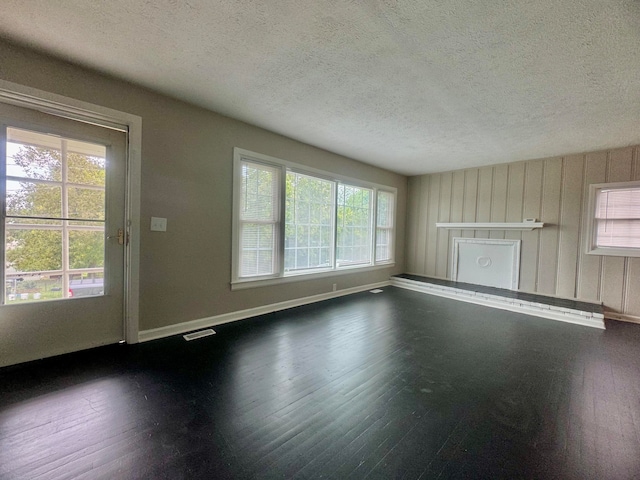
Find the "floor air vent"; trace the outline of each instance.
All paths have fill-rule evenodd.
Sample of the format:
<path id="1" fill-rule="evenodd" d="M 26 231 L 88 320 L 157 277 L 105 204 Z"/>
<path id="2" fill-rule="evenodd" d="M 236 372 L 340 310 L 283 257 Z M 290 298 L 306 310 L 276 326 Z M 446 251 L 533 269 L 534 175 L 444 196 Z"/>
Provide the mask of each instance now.
<path id="1" fill-rule="evenodd" d="M 189 341 L 208 336 L 212 335 L 216 333 L 214 330 L 210 329 L 207 329 L 199 331 L 183 335 L 183 338 L 187 341 Z"/>
<path id="2" fill-rule="evenodd" d="M 368 292 L 376 294 L 378 293 L 382 293 L 384 291 L 380 289 L 373 289 L 375 290 L 371 290 Z"/>

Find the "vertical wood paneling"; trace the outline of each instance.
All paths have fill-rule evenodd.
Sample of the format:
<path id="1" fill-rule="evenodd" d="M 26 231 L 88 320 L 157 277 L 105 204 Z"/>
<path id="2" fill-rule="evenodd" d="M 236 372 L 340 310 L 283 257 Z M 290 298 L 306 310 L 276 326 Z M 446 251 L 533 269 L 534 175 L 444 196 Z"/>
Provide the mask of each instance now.
<path id="1" fill-rule="evenodd" d="M 440 197 L 440 188 L 441 174 L 430 175 L 429 190 L 428 226 L 427 231 L 427 246 L 426 261 L 424 269 L 427 276 L 436 276 L 437 242 L 437 229 L 435 225 L 438 217 Z"/>
<path id="2" fill-rule="evenodd" d="M 477 195 L 478 181 L 478 169 L 465 170 L 465 179 L 463 207 L 463 222 L 476 222 L 476 216 Z M 476 232 L 473 230 L 462 230 L 462 236 L 466 238 L 473 238 Z"/>
<path id="3" fill-rule="evenodd" d="M 583 177 L 585 161 L 583 155 L 564 157 L 563 163 L 560 220 L 560 233 L 558 253 L 558 265 L 556 294 L 568 298 L 577 297 L 577 278 L 580 238 L 580 231 L 583 183 Z"/>
<path id="4" fill-rule="evenodd" d="M 601 300 L 607 307 L 618 312 L 622 312 L 624 303 L 625 285 L 625 273 L 627 269 L 627 259 L 624 257 L 617 257 L 607 256 L 603 258 L 603 266 L 601 286 Z M 613 150 L 609 156 L 607 178 L 606 182 L 616 182 L 629 181 L 631 178 L 633 163 L 633 148 Z"/>
<path id="5" fill-rule="evenodd" d="M 451 222 L 463 222 L 463 208 L 464 192 L 465 174 L 463 170 L 453 172 L 451 207 Z M 449 230 L 449 245 L 452 245 L 452 238 L 462 236 L 462 230 Z M 451 269 L 451 260 L 452 256 L 451 247 L 448 253 L 447 272 L 447 278 L 451 278 L 452 274 Z"/>
<path id="6" fill-rule="evenodd" d="M 415 177 L 409 180 L 407 247 L 407 271 L 426 275 L 451 278 L 452 238 L 458 236 L 522 239 L 520 289 L 568 298 L 577 298 L 604 303 L 606 308 L 632 315 L 640 315 L 640 258 L 606 257 L 585 254 L 585 228 L 589 213 L 587 209 L 589 184 L 640 179 L 640 152 L 636 147 L 550 159 L 522 162 Z M 481 231 L 436 229 L 435 222 L 516 222 L 535 217 L 547 225 L 542 229 L 531 232 L 493 231 L 488 235 Z"/>
<path id="7" fill-rule="evenodd" d="M 408 181 L 407 200 L 407 217 L 405 254 L 406 268 L 407 272 L 415 272 L 417 241 L 416 235 L 417 233 L 418 215 L 420 192 L 420 177 L 409 177 Z"/>
<path id="8" fill-rule="evenodd" d="M 508 170 L 507 208 L 506 211 L 506 222 L 521 222 L 523 218 L 522 213 L 524 190 L 525 163 L 520 162 L 518 163 L 510 164 Z M 506 239 L 522 239 L 521 233 L 517 231 L 508 231 L 504 233 Z"/>
<path id="9" fill-rule="evenodd" d="M 440 190 L 440 196 L 438 221 L 443 222 L 449 222 L 450 218 L 452 191 L 452 186 L 453 174 L 450 172 L 441 175 Z M 449 255 L 449 231 L 445 229 L 437 229 L 437 243 L 438 241 L 436 264 L 436 277 L 447 277 L 447 267 Z"/>
<path id="10" fill-rule="evenodd" d="M 526 291 L 535 292 L 537 285 L 537 271 L 539 246 L 538 242 L 539 238 L 539 229 L 522 232 L 521 258 L 520 269 L 520 289 Z M 541 205 L 542 185 L 544 165 L 543 161 L 532 161 L 525 164 L 525 182 L 523 200 L 523 218 L 533 218 L 540 219 L 541 213 Z"/>
<path id="11" fill-rule="evenodd" d="M 491 219 L 492 193 L 493 183 L 493 167 L 485 167 L 478 170 L 478 190 L 477 195 L 476 218 L 476 222 L 489 222 Z M 478 231 L 475 236 L 478 238 L 489 238 L 489 231 Z"/>
<path id="12" fill-rule="evenodd" d="M 417 237 L 416 258 L 415 263 L 415 273 L 420 274 L 425 274 L 424 265 L 425 267 L 426 251 L 427 225 L 427 215 L 429 204 L 428 190 L 428 185 L 430 178 L 429 174 L 419 177 L 420 204 L 418 212 L 419 216 L 418 220 Z"/>
<path id="13" fill-rule="evenodd" d="M 631 257 L 628 262 L 628 266 L 626 274 L 626 281 L 624 313 L 640 316 L 640 258 L 636 257 Z M 631 180 L 640 180 L 640 147 L 634 147 L 634 167 Z"/>
<path id="14" fill-rule="evenodd" d="M 491 209 L 491 222 L 506 222 L 506 216 L 507 195 L 508 177 L 508 165 L 498 165 L 494 167 L 493 178 L 493 191 Z M 498 230 L 494 230 L 490 232 L 490 238 L 504 239 L 504 231 Z"/>
<path id="15" fill-rule="evenodd" d="M 546 224 L 540 233 L 538 264 L 537 292 L 554 295 L 556 291 L 558 248 L 562 177 L 562 158 L 545 159 L 542 198 L 542 209 L 540 220 Z"/>
<path id="16" fill-rule="evenodd" d="M 602 256 L 588 255 L 585 252 L 586 248 L 585 243 L 585 231 L 590 213 L 588 210 L 588 188 L 590 184 L 605 182 L 606 178 L 607 156 L 606 152 L 586 154 L 585 170 L 583 190 L 582 215 L 578 275 L 578 284 L 577 297 L 583 299 L 595 302 L 600 302 L 600 291 Z"/>

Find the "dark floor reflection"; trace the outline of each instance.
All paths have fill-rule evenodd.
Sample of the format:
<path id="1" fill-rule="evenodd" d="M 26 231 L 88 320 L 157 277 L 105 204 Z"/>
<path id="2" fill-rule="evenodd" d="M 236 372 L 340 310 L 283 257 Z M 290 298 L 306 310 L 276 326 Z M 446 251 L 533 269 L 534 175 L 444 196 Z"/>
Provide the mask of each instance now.
<path id="1" fill-rule="evenodd" d="M 640 470 L 640 357 L 640 326 L 612 322 L 606 332 L 453 301 L 389 287 L 381 294 L 363 293 L 217 327 L 217 335 L 190 342 L 177 337 L 139 345 L 108 347 L 0 370 L 0 478 L 504 478 L 633 478 Z"/>

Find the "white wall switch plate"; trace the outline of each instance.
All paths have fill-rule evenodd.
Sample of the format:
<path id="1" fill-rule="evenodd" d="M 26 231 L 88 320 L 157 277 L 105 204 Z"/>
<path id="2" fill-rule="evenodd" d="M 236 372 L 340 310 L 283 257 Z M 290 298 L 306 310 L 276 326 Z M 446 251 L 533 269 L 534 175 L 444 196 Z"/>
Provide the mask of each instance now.
<path id="1" fill-rule="evenodd" d="M 165 218 L 155 217 L 151 217 L 151 225 L 150 227 L 151 231 L 161 231 L 163 232 L 167 230 L 167 219 Z"/>

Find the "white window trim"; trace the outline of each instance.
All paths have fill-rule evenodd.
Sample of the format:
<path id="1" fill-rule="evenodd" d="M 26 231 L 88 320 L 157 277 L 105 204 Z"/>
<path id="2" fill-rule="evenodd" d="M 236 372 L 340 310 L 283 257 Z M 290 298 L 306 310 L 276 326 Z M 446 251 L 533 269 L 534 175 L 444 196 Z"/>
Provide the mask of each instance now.
<path id="1" fill-rule="evenodd" d="M 611 256 L 640 257 L 640 247 L 636 248 L 596 247 L 597 228 L 596 215 L 596 205 L 597 192 L 604 188 L 640 188 L 640 181 L 631 181 L 629 182 L 620 182 L 593 184 L 589 185 L 588 216 L 587 228 L 585 234 L 586 253 L 590 255 Z"/>
<path id="2" fill-rule="evenodd" d="M 357 273 L 387 268 L 395 264 L 397 197 L 397 188 L 365 181 L 333 173 L 240 148 L 234 146 L 233 163 L 232 253 L 232 273 L 231 286 L 232 290 L 250 288 L 339 275 Z M 313 176 L 326 180 L 353 186 L 371 189 L 373 191 L 371 211 L 371 263 L 364 265 L 357 265 L 337 267 L 333 258 L 334 264 L 331 268 L 327 268 L 289 272 L 284 272 L 284 210 L 286 203 L 286 184 L 285 180 L 287 171 Z M 279 268 L 276 274 L 266 276 L 244 277 L 239 277 L 239 233 L 240 223 L 239 216 L 241 183 L 240 164 L 243 160 L 281 168 L 279 210 L 280 223 L 279 234 L 276 240 L 277 248 L 276 252 Z M 377 262 L 375 258 L 377 211 L 377 191 L 383 191 L 392 194 L 394 198 L 393 211 L 393 229 L 391 239 L 391 259 Z M 334 253 L 336 246 L 337 230 L 334 226 Z"/>

